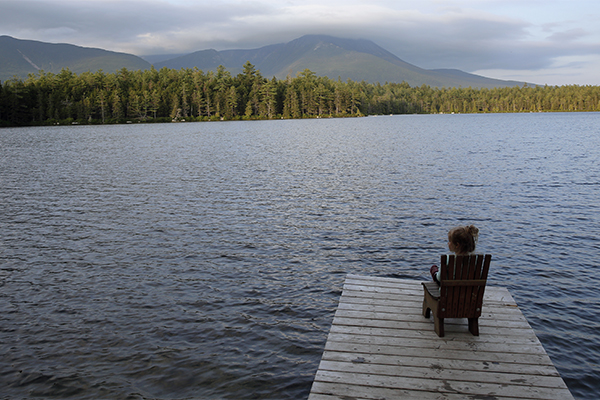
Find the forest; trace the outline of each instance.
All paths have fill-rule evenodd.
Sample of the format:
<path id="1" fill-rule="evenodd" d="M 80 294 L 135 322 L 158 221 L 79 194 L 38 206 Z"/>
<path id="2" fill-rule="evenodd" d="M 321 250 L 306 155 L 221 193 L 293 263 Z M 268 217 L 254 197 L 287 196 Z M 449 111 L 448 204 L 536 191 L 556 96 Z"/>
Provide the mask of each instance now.
<path id="1" fill-rule="evenodd" d="M 249 61 L 245 63 L 241 73 L 233 77 L 222 65 L 215 71 L 204 72 L 195 68 L 177 70 L 165 68 L 133 71 L 122 69 L 114 73 L 89 72 L 76 75 L 66 68 L 57 74 L 40 72 L 36 75 L 31 74 L 26 80 L 12 79 L 0 83 L 0 126 L 52 125 L 57 124 L 98 124 L 140 122 L 156 122 L 343 117 L 390 114 L 439 113 L 559 112 L 564 111 L 600 111 L 600 86 L 529 86 L 496 88 L 492 89 L 411 87 L 406 83 L 373 84 L 364 82 L 334 80 L 318 76 L 308 69 L 282 80 L 264 78 Z"/>

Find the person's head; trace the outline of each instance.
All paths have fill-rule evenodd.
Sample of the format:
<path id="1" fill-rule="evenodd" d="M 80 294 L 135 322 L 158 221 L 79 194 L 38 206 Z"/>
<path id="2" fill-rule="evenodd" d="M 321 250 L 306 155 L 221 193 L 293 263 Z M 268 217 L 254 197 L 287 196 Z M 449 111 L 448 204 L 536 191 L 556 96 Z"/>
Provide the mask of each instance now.
<path id="1" fill-rule="evenodd" d="M 463 255 L 471 253 L 475 251 L 476 244 L 478 237 L 479 229 L 472 225 L 468 226 L 462 226 L 451 229 L 448 233 L 448 244 L 450 251 L 451 251 L 458 255 Z"/>

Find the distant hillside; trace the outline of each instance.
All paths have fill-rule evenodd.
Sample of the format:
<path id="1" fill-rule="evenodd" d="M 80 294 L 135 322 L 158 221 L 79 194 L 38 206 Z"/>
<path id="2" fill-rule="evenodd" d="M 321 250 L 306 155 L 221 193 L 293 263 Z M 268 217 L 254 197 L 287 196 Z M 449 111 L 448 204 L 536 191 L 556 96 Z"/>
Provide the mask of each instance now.
<path id="1" fill-rule="evenodd" d="M 522 86 L 524 82 L 508 81 L 491 79 L 457 70 L 446 69 L 426 70 L 408 63 L 372 42 L 367 40 L 344 39 L 321 35 L 307 35 L 287 43 L 277 44 L 249 50 L 203 50 L 163 61 L 165 56 L 148 56 L 158 70 L 163 67 L 176 69 L 196 67 L 206 72 L 215 70 L 221 64 L 234 75 L 240 73 L 244 64 L 249 60 L 264 77 L 284 79 L 289 75 L 293 76 L 308 68 L 319 76 L 326 76 L 335 80 L 366 81 L 370 83 L 405 82 L 412 86 L 428 85 L 432 87 L 463 87 L 484 88 Z M 151 65 L 148 61 L 134 55 L 66 44 L 53 44 L 36 41 L 16 39 L 8 36 L 0 36 L 0 80 L 4 81 L 15 76 L 25 80 L 29 73 L 37 74 L 39 70 L 58 74 L 65 67 L 76 73 L 101 70 L 107 73 L 113 73 L 123 68 L 130 70 L 150 69 Z"/>
<path id="2" fill-rule="evenodd" d="M 271 45 L 251 50 L 203 50 L 154 64 L 157 69 L 164 67 L 175 69 L 196 67 L 206 72 L 215 70 L 221 64 L 234 75 L 240 72 L 244 63 L 249 60 L 267 79 L 274 76 L 282 80 L 288 75 L 295 76 L 297 72 L 309 69 L 319 76 L 327 76 L 332 79 L 360 81 L 364 80 L 371 83 L 400 82 L 404 81 L 414 87 L 425 84 L 434 87 L 460 87 L 487 88 L 513 86 L 521 86 L 525 82 L 495 80 L 457 70 L 426 70 L 408 63 L 370 41 L 364 40 L 343 39 L 320 35 L 308 35 L 287 43 Z"/>
<path id="3" fill-rule="evenodd" d="M 69 44 L 53 44 L 36 41 L 16 39 L 8 36 L 0 36 L 0 80 L 4 81 L 15 76 L 25 79 L 29 73 L 37 74 L 40 69 L 45 72 L 58 73 L 64 68 L 68 68 L 73 72 L 78 74 L 84 72 L 102 70 L 108 73 L 112 73 L 123 68 L 131 70 L 148 69 L 152 66 L 146 61 L 133 55 L 108 51 L 100 49 L 81 47 Z"/>

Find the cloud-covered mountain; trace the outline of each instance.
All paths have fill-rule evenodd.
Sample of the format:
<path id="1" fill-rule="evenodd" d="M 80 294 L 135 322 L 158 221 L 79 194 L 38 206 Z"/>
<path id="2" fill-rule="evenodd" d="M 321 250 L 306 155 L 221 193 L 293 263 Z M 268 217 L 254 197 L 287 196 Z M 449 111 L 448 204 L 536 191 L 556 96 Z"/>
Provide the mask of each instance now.
<path id="1" fill-rule="evenodd" d="M 448 69 L 426 70 L 408 63 L 372 42 L 367 40 L 342 39 L 324 35 L 307 35 L 287 43 L 277 44 L 250 50 L 204 50 L 153 64 L 157 68 L 166 67 L 175 69 L 196 67 L 204 71 L 215 70 L 221 64 L 234 74 L 241 72 L 244 63 L 249 60 L 266 78 L 275 77 L 282 79 L 289 75 L 294 76 L 305 69 L 309 69 L 319 76 L 327 76 L 332 79 L 360 81 L 364 80 L 371 83 L 400 82 L 404 81 L 413 86 L 420 86 L 424 84 L 434 87 L 500 87 L 521 85 L 525 82 L 508 81 L 491 79 L 457 70 Z"/>
<path id="2" fill-rule="evenodd" d="M 242 71 L 243 65 L 249 60 L 265 78 L 275 77 L 282 79 L 308 69 L 320 76 L 343 80 L 366 81 L 370 83 L 405 82 L 412 86 L 428 85 L 434 87 L 463 87 L 486 88 L 523 85 L 524 82 L 508 81 L 491 79 L 457 70 L 426 70 L 406 62 L 372 42 L 367 40 L 344 39 L 321 35 L 307 35 L 292 41 L 248 50 L 204 50 L 154 63 L 156 69 L 164 67 L 175 69 L 196 67 L 204 72 L 215 71 L 221 64 L 234 75 Z M 107 73 L 113 73 L 123 68 L 130 70 L 149 69 L 152 65 L 147 61 L 134 55 L 66 44 L 53 44 L 28 40 L 21 40 L 6 36 L 0 36 L 0 81 L 16 76 L 24 80 L 29 73 L 37 74 L 40 70 L 57 74 L 65 67 L 76 73 L 102 70 Z"/>
<path id="3" fill-rule="evenodd" d="M 25 80 L 30 72 L 36 75 L 41 70 L 47 73 L 58 73 L 64 68 L 68 68 L 73 72 L 77 74 L 88 71 L 94 72 L 100 70 L 108 73 L 112 73 L 123 68 L 131 70 L 150 69 L 150 64 L 139 57 L 130 54 L 120 53 L 94 48 L 88 48 L 67 44 L 53 44 L 37 41 L 16 39 L 9 36 L 0 36 L 0 80 L 4 81 L 15 76 Z"/>

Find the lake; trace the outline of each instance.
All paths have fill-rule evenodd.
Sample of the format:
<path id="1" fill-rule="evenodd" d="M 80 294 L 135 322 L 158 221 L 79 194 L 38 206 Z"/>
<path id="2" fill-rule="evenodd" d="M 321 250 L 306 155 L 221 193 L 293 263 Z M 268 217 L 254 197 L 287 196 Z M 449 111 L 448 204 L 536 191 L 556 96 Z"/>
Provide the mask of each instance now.
<path id="1" fill-rule="evenodd" d="M 329 119 L 46 127 L 0 129 L 0 386 L 3 398 L 242 399 L 302 399 L 308 396 L 347 273 L 429 281 L 428 270 L 447 250 L 447 231 L 456 225 L 474 224 L 481 229 L 477 252 L 493 253 L 489 285 L 508 287 L 576 399 L 596 399 L 600 384 L 600 310 L 598 270 L 600 255 L 600 113 L 537 113 L 533 114 L 416 115 Z"/>

